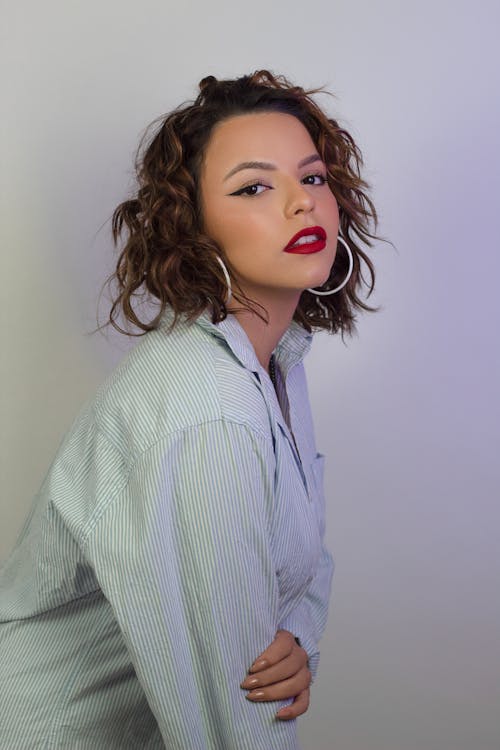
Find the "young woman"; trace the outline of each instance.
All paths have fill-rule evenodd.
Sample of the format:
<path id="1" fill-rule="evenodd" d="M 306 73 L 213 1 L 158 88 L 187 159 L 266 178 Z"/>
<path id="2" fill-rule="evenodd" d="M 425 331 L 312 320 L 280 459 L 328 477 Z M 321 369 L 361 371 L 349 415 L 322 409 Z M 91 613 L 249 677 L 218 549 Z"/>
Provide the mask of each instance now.
<path id="1" fill-rule="evenodd" d="M 334 561 L 324 545 L 323 455 L 316 449 L 303 363 L 315 330 L 353 332 L 355 307 L 373 310 L 358 298 L 361 259 L 367 263 L 374 286 L 374 269 L 356 240 L 371 244 L 370 222 L 378 220 L 360 173 L 361 155 L 350 135 L 320 109 L 308 92 L 265 70 L 233 80 L 202 79 L 197 100 L 166 115 L 137 162 L 138 191 L 116 209 L 113 218 L 113 239 L 126 235 L 113 279 L 118 290 L 107 322 L 126 333 L 116 322 L 117 312 L 142 331 L 142 339 L 84 406 L 60 446 L 0 580 L 1 748 L 165 748 L 184 750 L 291 750 L 298 747 L 296 717 L 308 710 L 310 684 L 318 671 L 319 641 L 326 622 Z M 160 307 L 153 319 L 144 320 L 133 305 L 139 289 Z"/>

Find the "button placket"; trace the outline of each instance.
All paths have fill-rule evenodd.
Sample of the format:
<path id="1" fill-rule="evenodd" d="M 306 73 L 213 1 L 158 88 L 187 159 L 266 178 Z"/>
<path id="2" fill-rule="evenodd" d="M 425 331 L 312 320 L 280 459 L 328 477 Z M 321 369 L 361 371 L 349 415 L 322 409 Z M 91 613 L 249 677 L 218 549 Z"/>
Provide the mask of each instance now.
<path id="1" fill-rule="evenodd" d="M 295 446 L 294 441 L 286 425 L 283 422 L 279 421 L 277 423 L 288 444 L 300 474 L 308 500 L 311 501 L 311 494 L 308 486 L 308 482 L 302 463 L 300 456 Z"/>
<path id="2" fill-rule="evenodd" d="M 290 449 L 301 478 L 308 500 L 311 501 L 311 494 L 306 474 L 303 466 L 301 457 L 292 434 L 285 422 L 278 399 L 276 392 L 269 377 L 262 379 L 258 373 L 254 371 L 258 385 L 264 398 L 270 419 L 274 442 L 277 438 L 275 431 L 276 424 L 285 438 Z"/>
<path id="3" fill-rule="evenodd" d="M 278 413 L 282 418 L 280 422 L 283 431 L 291 447 L 298 468 L 301 474 L 309 499 L 311 499 L 311 488 L 309 485 L 310 481 L 304 467 L 305 466 L 302 453 L 299 447 L 299 441 L 296 440 L 293 430 L 293 409 L 288 397 L 288 391 L 286 385 L 288 370 L 282 365 L 278 368 L 276 368 L 279 394 L 273 389 L 273 395 L 276 400 L 278 408 Z M 281 404 L 280 397 L 284 400 L 283 409 Z"/>

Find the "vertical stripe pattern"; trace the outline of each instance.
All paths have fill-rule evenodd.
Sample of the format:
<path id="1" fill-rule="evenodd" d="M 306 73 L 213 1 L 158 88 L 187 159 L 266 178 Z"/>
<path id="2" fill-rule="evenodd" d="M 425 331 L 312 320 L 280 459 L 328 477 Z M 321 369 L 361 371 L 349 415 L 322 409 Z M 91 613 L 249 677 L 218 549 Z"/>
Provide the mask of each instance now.
<path id="1" fill-rule="evenodd" d="M 311 336 L 293 321 L 275 349 L 278 378 L 277 392 L 235 316 L 213 325 L 207 312 L 190 325 L 184 319 L 170 332 L 171 313 L 166 312 L 161 327 L 145 335 L 83 406 L 64 437 L 15 546 L 0 574 L 0 748 L 14 748 L 167 748 L 171 750 L 293 750 L 298 747 L 296 721 L 283 722 L 274 718 L 277 710 L 291 701 L 252 703 L 239 686 L 252 662 L 272 641 L 279 627 L 292 631 L 307 651 L 314 680 L 318 669 L 320 639 L 325 628 L 334 564 L 324 542 L 323 454 L 317 453 L 302 360 L 311 345 Z"/>

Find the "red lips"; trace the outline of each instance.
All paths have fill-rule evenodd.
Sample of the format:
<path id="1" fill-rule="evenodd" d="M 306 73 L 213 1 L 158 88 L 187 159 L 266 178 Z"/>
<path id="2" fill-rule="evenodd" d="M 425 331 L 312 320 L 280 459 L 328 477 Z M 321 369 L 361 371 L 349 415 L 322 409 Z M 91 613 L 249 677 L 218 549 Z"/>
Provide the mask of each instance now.
<path id="1" fill-rule="evenodd" d="M 313 234 L 317 236 L 320 241 L 326 241 L 326 232 L 322 227 L 318 226 L 304 228 L 294 235 L 284 249 L 285 251 L 289 251 L 289 250 L 301 237 Z M 301 246 L 307 248 L 307 245 Z"/>

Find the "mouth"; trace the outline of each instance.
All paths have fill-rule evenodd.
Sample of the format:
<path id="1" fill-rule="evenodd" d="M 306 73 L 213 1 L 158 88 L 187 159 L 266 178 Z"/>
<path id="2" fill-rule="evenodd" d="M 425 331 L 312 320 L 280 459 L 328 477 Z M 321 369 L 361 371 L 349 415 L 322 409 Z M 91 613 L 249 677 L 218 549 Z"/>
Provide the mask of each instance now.
<path id="1" fill-rule="evenodd" d="M 324 229 L 319 226 L 305 228 L 292 237 L 289 243 L 284 249 L 285 252 L 303 254 L 307 254 L 320 251 L 325 248 L 327 235 Z"/>

